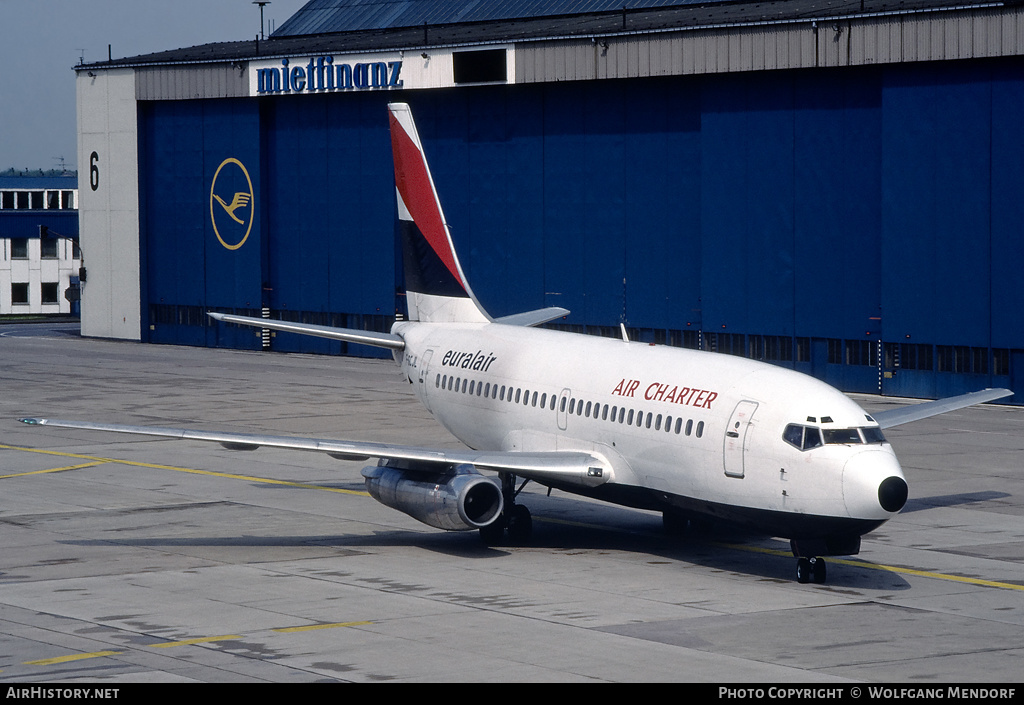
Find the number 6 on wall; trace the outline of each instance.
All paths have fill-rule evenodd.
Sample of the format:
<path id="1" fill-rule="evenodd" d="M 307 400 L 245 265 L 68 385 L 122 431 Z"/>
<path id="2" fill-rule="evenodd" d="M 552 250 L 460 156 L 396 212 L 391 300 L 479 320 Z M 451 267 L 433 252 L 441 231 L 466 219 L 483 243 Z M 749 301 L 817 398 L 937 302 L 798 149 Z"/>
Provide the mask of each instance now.
<path id="1" fill-rule="evenodd" d="M 99 170 L 97 165 L 99 160 L 98 153 L 93 151 L 90 156 L 90 184 L 91 190 L 96 191 L 99 186 Z"/>

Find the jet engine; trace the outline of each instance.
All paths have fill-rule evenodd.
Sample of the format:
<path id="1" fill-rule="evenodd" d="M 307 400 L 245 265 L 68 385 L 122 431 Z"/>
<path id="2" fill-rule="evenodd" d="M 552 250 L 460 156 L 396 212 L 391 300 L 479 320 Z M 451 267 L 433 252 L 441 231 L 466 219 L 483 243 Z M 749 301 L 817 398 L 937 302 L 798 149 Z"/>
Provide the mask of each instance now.
<path id="1" fill-rule="evenodd" d="M 442 466 L 440 470 L 435 466 L 421 466 L 393 460 L 383 460 L 376 466 L 365 467 L 362 471 L 368 491 L 373 498 L 385 505 L 398 510 L 426 524 L 440 529 L 456 531 L 476 529 L 490 525 L 500 517 L 503 509 L 502 490 L 493 482 L 482 475 L 470 464 Z"/>

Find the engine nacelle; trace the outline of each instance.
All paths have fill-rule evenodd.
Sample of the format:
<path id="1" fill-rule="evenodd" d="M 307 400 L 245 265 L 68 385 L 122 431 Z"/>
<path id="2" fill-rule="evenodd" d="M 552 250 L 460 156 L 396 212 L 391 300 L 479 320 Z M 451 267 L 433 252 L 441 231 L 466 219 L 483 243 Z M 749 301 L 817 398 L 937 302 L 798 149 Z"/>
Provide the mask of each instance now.
<path id="1" fill-rule="evenodd" d="M 503 509 L 503 499 L 501 489 L 470 465 L 447 466 L 441 471 L 431 468 L 426 470 L 416 469 L 398 461 L 381 461 L 381 465 L 365 467 L 362 471 L 367 489 L 373 498 L 385 505 L 398 510 L 426 524 L 440 529 L 456 531 L 476 529 L 489 525 L 500 517 Z"/>

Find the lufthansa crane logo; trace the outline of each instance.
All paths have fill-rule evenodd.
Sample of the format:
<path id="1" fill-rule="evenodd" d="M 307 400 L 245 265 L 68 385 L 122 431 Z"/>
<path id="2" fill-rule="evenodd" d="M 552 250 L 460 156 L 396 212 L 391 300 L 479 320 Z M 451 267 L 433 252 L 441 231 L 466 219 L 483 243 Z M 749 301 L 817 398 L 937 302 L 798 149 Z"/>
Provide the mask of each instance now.
<path id="1" fill-rule="evenodd" d="M 254 218 L 254 194 L 251 179 L 245 167 L 237 158 L 227 158 L 219 165 L 212 180 L 210 192 L 210 215 L 214 231 L 220 243 L 229 250 L 237 250 L 244 244 L 250 233 Z"/>

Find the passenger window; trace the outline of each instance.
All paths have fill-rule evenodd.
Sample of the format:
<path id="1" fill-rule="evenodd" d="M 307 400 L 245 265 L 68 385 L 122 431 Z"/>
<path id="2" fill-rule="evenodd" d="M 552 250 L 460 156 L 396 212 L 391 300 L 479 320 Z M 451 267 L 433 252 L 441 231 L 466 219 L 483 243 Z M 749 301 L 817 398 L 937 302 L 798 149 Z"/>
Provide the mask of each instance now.
<path id="1" fill-rule="evenodd" d="M 469 395 L 473 395 L 475 391 L 475 379 L 474 381 L 470 381 L 469 388 Z"/>
<path id="2" fill-rule="evenodd" d="M 566 410 L 567 399 L 564 397 L 562 397 L 559 411 L 561 412 L 565 412 Z"/>
<path id="3" fill-rule="evenodd" d="M 438 374 L 435 381 L 435 386 L 436 388 L 440 388 L 441 375 L 439 374 Z"/>
<path id="4" fill-rule="evenodd" d="M 681 417 L 677 417 L 675 425 L 675 429 L 674 431 L 676 435 L 679 435 L 681 430 L 682 421 Z"/>
<path id="5" fill-rule="evenodd" d="M 628 413 L 628 417 L 626 422 L 628 426 L 633 424 L 634 415 L 634 412 L 631 408 Z"/>
<path id="6" fill-rule="evenodd" d="M 692 434 L 693 422 L 692 420 L 687 420 L 685 428 L 685 434 L 686 436 L 690 436 Z"/>
<path id="7" fill-rule="evenodd" d="M 702 437 L 704 426 L 704 422 L 702 421 L 697 424 L 696 428 L 696 432 L 695 434 L 697 438 Z"/>
<path id="8" fill-rule="evenodd" d="M 541 409 L 546 408 L 547 404 L 547 395 L 545 392 L 541 397 L 540 407 L 543 408 Z"/>
<path id="9" fill-rule="evenodd" d="M 655 427 L 654 427 L 656 431 L 660 431 L 661 427 L 662 419 L 663 418 L 661 414 L 658 414 L 655 421 Z M 648 429 L 650 426 L 650 419 L 648 419 Z"/>
<path id="10" fill-rule="evenodd" d="M 585 412 L 585 416 L 589 418 L 590 417 L 591 409 L 591 402 L 587 402 Z"/>

